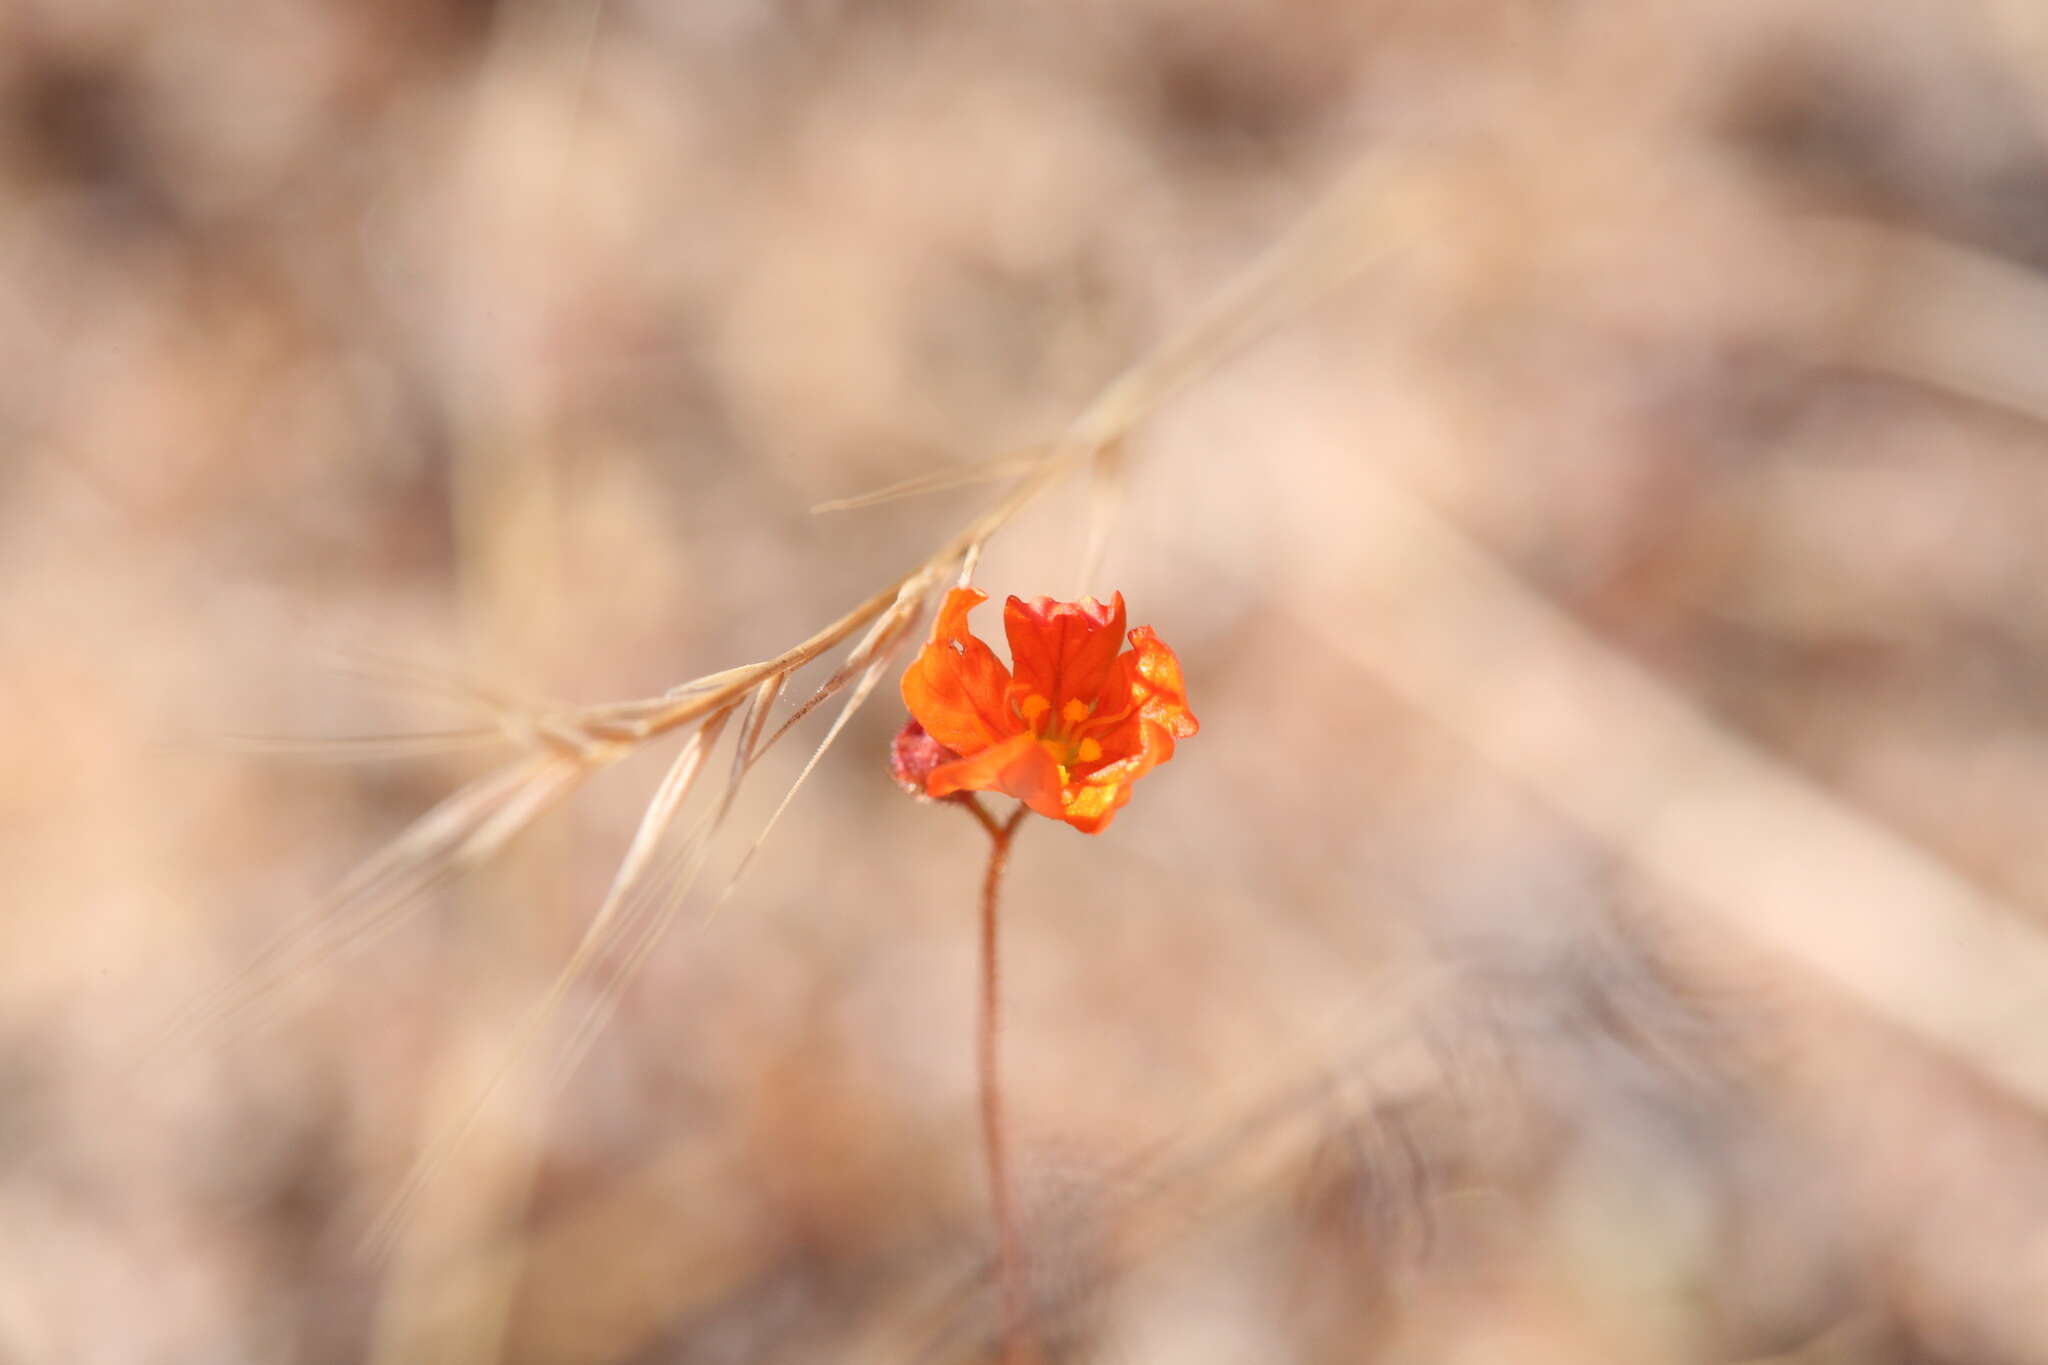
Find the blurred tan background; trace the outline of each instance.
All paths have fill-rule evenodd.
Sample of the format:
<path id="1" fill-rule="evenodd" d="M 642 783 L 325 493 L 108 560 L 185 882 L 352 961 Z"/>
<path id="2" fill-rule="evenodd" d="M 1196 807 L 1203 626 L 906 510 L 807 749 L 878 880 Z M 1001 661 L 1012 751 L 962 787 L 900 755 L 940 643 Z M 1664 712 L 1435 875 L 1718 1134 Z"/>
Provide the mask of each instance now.
<path id="1" fill-rule="evenodd" d="M 1120 502 L 1061 487 L 996 539 L 976 580 L 997 595 L 1116 590 L 1181 653 L 1202 730 L 1100 839 L 1033 821 L 1019 843 L 1006 904 L 1010 1102 L 1040 1331 L 1058 1361 L 2048 1361 L 2048 743 L 2048 373 L 2048 18 L 2026 0 L 972 4 L 830 0 L 566 3 L 22 0 L 0 18 L 0 1360 L 32 1362 L 882 1362 L 992 1359 L 996 1313 L 973 1084 L 975 829 L 895 794 L 882 755 L 902 716 L 891 677 L 826 756 L 729 898 L 717 894 L 828 722 L 813 716 L 750 779 L 698 885 L 640 968 L 570 992 L 616 1010 L 567 1079 L 503 1059 L 597 906 L 665 760 L 650 754 L 596 775 L 483 873 L 448 880 L 198 1044 L 173 1025 L 418 815 L 504 753 L 271 752 L 251 739 L 410 735 L 477 723 L 434 678 L 583 703 L 639 696 L 782 650 L 918 562 L 993 496 L 982 486 L 821 516 L 812 505 L 1041 443 L 1243 277 L 1271 317 L 1256 343 L 1204 362 L 1123 448 Z M 479 1115 L 378 1255 L 362 1248 L 437 1132 Z M 1092 517 L 1113 511 L 1101 573 L 1082 582 Z"/>

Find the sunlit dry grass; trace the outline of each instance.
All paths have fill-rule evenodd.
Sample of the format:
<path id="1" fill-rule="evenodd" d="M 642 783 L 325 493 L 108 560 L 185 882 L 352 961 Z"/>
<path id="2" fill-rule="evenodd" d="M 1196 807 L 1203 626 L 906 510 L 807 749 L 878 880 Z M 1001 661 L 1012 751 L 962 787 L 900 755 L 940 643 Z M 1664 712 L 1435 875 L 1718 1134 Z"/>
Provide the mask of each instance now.
<path id="1" fill-rule="evenodd" d="M 2048 81 L 2026 5 L 1124 5 L 1056 13 L 997 6 L 340 6 L 273 0 L 233 11 L 49 3 L 5 19 L 0 408 L 0 692 L 9 760 L 0 860 L 13 905 L 0 984 L 0 1355 L 31 1361 L 929 1361 L 989 1359 L 998 1316 L 972 1094 L 974 830 L 895 794 L 882 760 L 926 607 L 965 571 L 994 593 L 1123 593 L 1180 651 L 1203 729 L 1099 840 L 1028 823 L 1006 889 L 1009 1105 L 1039 1325 L 1058 1360 L 2048 1360 L 2040 1316 L 2048 1194 L 2042 649 Z"/>

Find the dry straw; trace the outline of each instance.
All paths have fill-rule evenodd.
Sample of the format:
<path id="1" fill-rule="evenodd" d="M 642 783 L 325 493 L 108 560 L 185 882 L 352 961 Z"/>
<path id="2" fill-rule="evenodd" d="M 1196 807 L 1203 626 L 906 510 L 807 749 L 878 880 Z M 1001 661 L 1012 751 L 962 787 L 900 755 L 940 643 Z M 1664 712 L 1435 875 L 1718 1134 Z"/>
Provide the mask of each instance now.
<path id="1" fill-rule="evenodd" d="M 659 741 L 680 735 L 684 742 L 640 820 L 606 895 L 552 985 L 522 1020 L 483 1093 L 429 1145 L 371 1236 L 373 1246 L 387 1249 L 421 1193 L 444 1170 L 506 1076 L 549 1037 L 556 1014 L 578 988 L 600 978 L 586 1011 L 551 1048 L 555 1079 L 571 1068 L 602 1026 L 621 987 L 671 926 L 743 784 L 762 757 L 816 709 L 839 699 L 839 712 L 711 905 L 723 902 L 802 785 L 911 642 L 936 590 L 969 578 L 984 549 L 1020 512 L 1072 475 L 1092 474 L 1090 558 L 1100 555 L 1113 517 L 1121 446 L 1172 393 L 1402 240 L 1414 214 L 1397 210 L 1412 181 L 1375 162 L 1360 168 L 1164 345 L 1109 385 L 1058 440 L 965 470 L 937 473 L 818 507 L 819 512 L 846 510 L 961 485 L 1008 482 L 1001 496 L 924 559 L 825 626 L 772 657 L 685 681 L 654 697 L 583 706 L 553 706 L 380 660 L 371 666 L 449 694 L 488 716 L 492 724 L 417 735 L 377 736 L 332 747 L 339 756 L 379 757 L 503 742 L 519 751 L 507 762 L 461 788 L 424 813 L 226 984 L 165 1031 L 166 1042 L 190 1042 L 248 1018 L 316 964 L 391 927 L 436 887 L 495 858 L 522 832 L 597 773 Z M 776 710 L 799 673 L 842 650 L 828 675 L 777 725 Z M 737 735 L 721 778 L 685 818 L 727 730 Z"/>
<path id="2" fill-rule="evenodd" d="M 1516 576 L 1390 485 L 1358 507 L 1360 557 L 1315 592 L 1378 603 L 1383 634 L 1340 642 L 1349 658 L 1473 739 L 1494 762 L 1545 794 L 1623 857 L 1681 891 L 1734 936 L 1785 952 L 2031 1102 L 2048 1107 L 2048 1062 L 2034 1044 L 2048 993 L 2048 945 L 2013 913 L 1712 724 L 1532 596 Z M 957 486 L 1007 484 L 985 509 L 923 559 L 823 627 L 772 657 L 689 680 L 653 697 L 580 707 L 549 707 L 451 683 L 492 725 L 367 741 L 358 752 L 383 755 L 506 740 L 517 756 L 436 804 L 171 1033 L 187 1040 L 245 1016 L 313 964 L 390 926 L 434 887 L 491 859 L 546 812 L 609 765 L 673 735 L 683 744 L 640 821 L 610 887 L 567 963 L 509 1043 L 498 1079 L 541 1043 L 571 993 L 602 974 L 603 988 L 558 1045 L 555 1066 L 570 1067 L 602 1024 L 619 987 L 671 926 L 742 786 L 762 757 L 816 709 L 838 700 L 839 712 L 739 864 L 742 870 L 851 718 L 897 663 L 938 590 L 969 577 L 984 548 L 1024 509 L 1074 475 L 1094 477 L 1090 546 L 1100 547 L 1116 509 L 1113 491 L 1123 445 L 1176 390 L 1392 250 L 1430 239 L 1459 212 L 1460 179 L 1437 165 L 1378 158 L 1361 166 L 1169 341 L 1106 388 L 1055 441 L 963 470 L 930 474 L 816 509 L 837 512 Z M 2008 335 L 2038 332 L 2040 287 L 1950 244 L 1846 222 L 1773 223 L 1777 262 L 1895 280 L 1888 329 L 1841 328 L 1834 358 L 2048 418 L 2048 403 Z M 1533 680 L 1562 699 L 1548 715 L 1584 717 L 1584 726 L 1530 736 L 1496 684 L 1460 662 L 1472 638 L 1517 639 L 1546 670 Z M 484 1098 L 430 1144 L 379 1229 L 387 1237 L 454 1154 L 484 1103 Z M 803 669 L 830 661 L 832 671 L 778 723 L 776 713 Z M 1600 741 L 1617 730 L 1654 740 L 1639 752 L 1617 753 Z M 1655 830 L 1635 818 L 1656 792 L 1666 793 Z M 736 738 L 715 782 L 713 756 L 729 731 Z M 1710 775 L 1705 792 L 1672 786 Z M 1574 710 L 1569 697 L 1602 699 Z"/>

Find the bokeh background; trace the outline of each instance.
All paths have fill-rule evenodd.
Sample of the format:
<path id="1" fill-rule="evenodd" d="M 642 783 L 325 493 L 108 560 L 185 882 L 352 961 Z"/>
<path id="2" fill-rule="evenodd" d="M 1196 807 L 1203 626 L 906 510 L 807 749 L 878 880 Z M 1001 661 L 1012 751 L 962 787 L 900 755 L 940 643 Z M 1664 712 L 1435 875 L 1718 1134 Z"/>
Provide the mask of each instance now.
<path id="1" fill-rule="evenodd" d="M 993 1359 L 996 1315 L 973 1091 L 975 828 L 888 785 L 893 684 L 852 719 L 729 896 L 720 891 L 825 726 L 813 716 L 751 777 L 672 929 L 637 969 L 570 992 L 611 1015 L 573 1073 L 504 1059 L 583 930 L 663 766 L 653 753 L 600 773 L 485 871 L 432 885 L 389 924 L 196 1041 L 174 1025 L 410 821 L 506 755 L 268 743 L 443 731 L 478 719 L 439 679 L 582 703 L 641 696 L 782 650 L 923 558 L 994 495 L 978 486 L 821 516 L 812 505 L 1043 443 L 1249 271 L 1272 315 L 1255 342 L 1203 361 L 1122 445 L 1116 480 L 1051 492 L 992 544 L 977 580 L 998 595 L 1117 590 L 1180 651 L 1203 729 L 1100 839 L 1035 821 L 1019 842 L 1005 909 L 1010 1103 L 1039 1327 L 1053 1360 L 2048 1362 L 2048 840 L 2048 532 L 2048 16 L 2025 0 L 936 3 L 16 0 L 0 22 L 0 1357 L 22 1362 L 883 1362 Z M 363 1248 L 423 1150 L 470 1113 L 471 1131 L 374 1255 Z"/>

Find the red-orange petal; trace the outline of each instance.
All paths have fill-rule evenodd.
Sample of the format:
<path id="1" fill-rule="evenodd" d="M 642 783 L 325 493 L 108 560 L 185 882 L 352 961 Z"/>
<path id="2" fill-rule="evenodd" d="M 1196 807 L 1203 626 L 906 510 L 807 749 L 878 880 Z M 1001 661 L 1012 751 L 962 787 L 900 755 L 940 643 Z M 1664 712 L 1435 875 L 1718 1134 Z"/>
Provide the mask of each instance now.
<path id="1" fill-rule="evenodd" d="M 1150 626 L 1136 628 L 1130 633 L 1131 653 L 1123 657 L 1130 674 L 1140 716 L 1146 721 L 1159 726 L 1175 739 L 1189 738 L 1199 732 L 1199 723 L 1188 707 L 1180 664 L 1174 652 L 1160 640 Z"/>
<path id="2" fill-rule="evenodd" d="M 1131 785 L 1128 781 L 1107 784 L 1078 786 L 1069 790 L 1061 818 L 1076 829 L 1089 834 L 1099 834 L 1109 826 L 1117 812 L 1131 799 Z"/>
<path id="3" fill-rule="evenodd" d="M 1143 771 L 1171 759 L 1175 740 L 1196 734 L 1200 726 L 1187 707 L 1178 659 L 1148 626 L 1131 631 L 1132 649 L 1118 657 L 1112 683 L 1104 687 L 1093 718 L 1079 728 L 1102 746 L 1099 762 L 1075 767 L 1086 778 L 1143 756 Z"/>
<path id="4" fill-rule="evenodd" d="M 997 791 L 1017 799 L 1039 813 L 1057 819 L 1063 816 L 1059 766 L 1033 735 L 1024 732 L 984 751 L 933 769 L 927 779 L 926 794 L 938 798 L 965 791 Z"/>
<path id="5" fill-rule="evenodd" d="M 973 635 L 967 623 L 968 612 L 988 598 L 986 594 L 971 588 L 950 589 L 935 619 L 931 637 L 904 675 L 901 692 L 907 708 L 931 736 L 955 752 L 972 756 L 1016 734 L 1020 727 L 1008 704 L 1010 675 L 988 645 Z"/>
<path id="6" fill-rule="evenodd" d="M 1044 596 L 1027 601 L 1015 596 L 1007 599 L 1004 612 L 1005 631 L 1010 645 L 1015 685 L 1020 692 L 1045 696 L 1055 710 L 1071 699 L 1093 702 L 1114 672 L 1114 665 L 1124 632 L 1126 609 L 1120 591 L 1107 606 L 1091 598 L 1065 603 Z"/>
<path id="7" fill-rule="evenodd" d="M 1173 755 L 1174 738 L 1165 728 L 1134 714 L 1113 735 L 1121 756 L 1071 772 L 1063 794 L 1064 820 L 1083 832 L 1096 833 L 1107 827 L 1116 812 L 1129 802 L 1134 784 Z"/>

